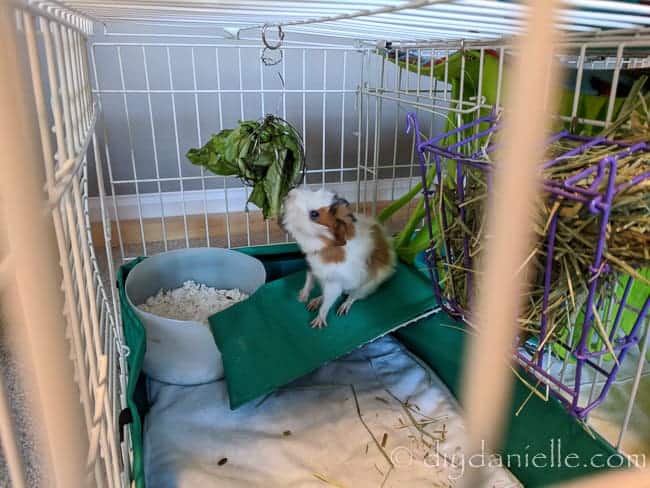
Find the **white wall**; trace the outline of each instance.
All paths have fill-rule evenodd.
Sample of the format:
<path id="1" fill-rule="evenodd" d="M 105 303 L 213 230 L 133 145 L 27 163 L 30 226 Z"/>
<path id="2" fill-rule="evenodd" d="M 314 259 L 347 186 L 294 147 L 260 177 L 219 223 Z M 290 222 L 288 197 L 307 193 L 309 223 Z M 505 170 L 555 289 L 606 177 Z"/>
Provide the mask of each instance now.
<path id="1" fill-rule="evenodd" d="M 177 192 L 181 190 L 180 174 L 183 178 L 200 176 L 202 171 L 185 160 L 187 149 L 203 144 L 212 134 L 235 125 L 243 113 L 244 119 L 258 119 L 264 112 L 284 116 L 304 135 L 308 170 L 337 170 L 324 173 L 326 183 L 356 180 L 357 176 L 358 129 L 360 100 L 356 92 L 362 76 L 374 86 L 381 66 L 380 58 L 353 48 L 345 53 L 339 49 L 285 49 L 283 65 L 263 66 L 259 59 L 261 40 L 245 41 L 224 40 L 210 37 L 210 28 L 195 29 L 181 28 L 167 29 L 166 33 L 181 37 L 160 37 L 104 34 L 100 26 L 93 40 L 97 77 L 95 84 L 103 111 L 98 130 L 102 143 L 108 146 L 113 181 L 139 179 L 138 193 Z M 408 165 L 412 160 L 412 138 L 405 135 L 405 117 L 408 110 L 392 102 L 384 102 L 379 113 L 375 98 L 363 100 L 361 160 L 372 165 L 374 151 L 375 113 L 381 114 L 378 132 L 381 141 L 378 152 L 381 178 L 417 176 L 417 169 L 392 170 L 393 163 Z M 223 178 L 208 178 L 204 180 L 182 180 L 183 191 L 223 188 Z M 175 93 L 145 93 L 147 74 L 151 90 L 171 90 L 170 71 L 174 90 L 194 90 L 195 73 L 197 90 L 215 90 L 220 86 L 222 93 Z M 110 26 L 110 31 L 143 34 L 161 29 L 139 25 L 119 24 Z M 347 44 L 330 38 L 291 38 L 288 34 L 287 41 L 308 39 L 312 44 Z M 392 63 L 386 63 L 384 75 L 392 87 L 398 75 Z M 135 194 L 135 185 L 118 183 L 114 188 L 117 194 Z M 244 92 L 259 89 L 282 90 L 281 74 L 284 79 L 285 94 Z M 404 76 L 402 87 L 416 88 L 417 75 Z M 423 132 L 430 133 L 431 115 L 422 115 Z M 308 183 L 323 182 L 323 173 L 308 175 Z M 143 91 L 138 93 L 108 93 L 123 88 Z M 90 175 L 91 195 L 97 195 L 94 175 Z M 110 175 L 105 171 L 106 191 L 111 192 Z M 435 124 L 433 134 L 441 129 L 443 122 L 440 118 Z M 239 182 L 231 178 L 228 186 L 239 186 Z M 335 90 L 326 94 L 309 90 Z M 195 70 L 191 65 L 194 50 Z M 158 182 L 140 180 L 168 179 Z M 227 91 L 243 89 L 243 93 Z M 117 43 L 138 44 L 117 46 Z M 428 87 L 428 78 L 421 86 Z M 146 74 L 143 50 L 146 56 Z"/>

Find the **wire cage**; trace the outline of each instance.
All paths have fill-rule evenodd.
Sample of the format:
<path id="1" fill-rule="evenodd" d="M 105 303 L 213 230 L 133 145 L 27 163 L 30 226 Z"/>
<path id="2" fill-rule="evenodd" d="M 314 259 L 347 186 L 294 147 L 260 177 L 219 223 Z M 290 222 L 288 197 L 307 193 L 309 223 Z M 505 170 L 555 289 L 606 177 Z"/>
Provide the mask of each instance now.
<path id="1" fill-rule="evenodd" d="M 288 235 L 246 203 L 250 189 L 234 179 L 210 174 L 186 162 L 183 152 L 204 142 L 210 133 L 271 112 L 292 123 L 304 138 L 306 153 L 305 183 L 338 191 L 371 215 L 414 189 L 419 181 L 419 133 L 425 133 L 441 158 L 453 156 L 462 175 L 474 168 L 461 148 L 443 144 L 448 117 L 460 125 L 470 120 L 479 134 L 491 120 L 480 116 L 502 107 L 503 79 L 513 47 L 511 36 L 524 32 L 526 7 L 515 2 L 464 0 L 399 2 L 392 6 L 342 0 L 324 4 L 312 2 L 280 8 L 268 2 L 248 2 L 244 13 L 223 2 L 60 0 L 10 0 L 0 3 L 1 38 L 14 58 L 0 56 L 0 63 L 9 80 L 0 86 L 2 100 L 26 98 L 20 114 L 34 123 L 27 129 L 11 120 L 0 139 L 35 142 L 8 155 L 13 167 L 43 170 L 30 180 L 14 175 L 1 182 L 9 187 L 29 186 L 41 199 L 31 215 L 37 227 L 44 205 L 51 228 L 53 269 L 35 269 L 24 249 L 5 245 L 24 237 L 15 226 L 3 225 L 0 246 L 0 287 L 3 293 L 28 274 L 43 289 L 61 294 L 61 302 L 36 303 L 29 293 L 12 302 L 20 311 L 20 324 L 38 338 L 48 326 L 66 347 L 58 357 L 74 369 L 67 379 L 80 396 L 64 407 L 63 396 L 38 389 L 61 412 L 79 408 L 79 424 L 88 443 L 80 447 L 88 462 L 65 459 L 69 432 L 52 419 L 46 425 L 49 457 L 76 474 L 81 470 L 94 486 L 131 486 L 134 451 L 126 413 L 134 399 L 115 283 L 116 267 L 136 257 L 180 247 L 207 246 L 234 247 L 287 242 Z M 571 0 L 559 11 L 564 38 L 550 49 L 576 72 L 570 105 L 557 118 L 566 122 L 602 128 L 611 124 L 617 89 L 621 90 L 626 68 L 650 68 L 649 6 L 635 3 Z M 583 346 L 570 339 L 561 355 L 539 337 L 519 344 L 517 360 L 582 418 L 605 397 L 620 368 L 592 333 L 597 322 L 583 318 Z M 638 342 L 648 315 L 648 304 L 629 303 L 635 280 L 616 280 L 594 256 L 593 268 L 600 270 L 590 301 L 611 335 L 619 364 Z M 590 68 L 613 71 L 612 89 L 602 118 L 582 113 L 583 76 Z M 9 409 L 0 401 L 0 446 L 10 466 L 15 486 L 31 486 L 25 481 Z M 645 358 L 643 350 L 617 446 L 626 432 Z M 266 23 L 287 33 L 280 49 L 263 49 L 259 34 L 277 35 Z M 439 288 L 435 278 L 434 290 L 453 313 L 464 315 L 467 310 Z M 404 114 L 415 110 L 420 126 L 410 137 L 404 136 Z M 9 215 L 26 206 L 21 199 L 8 200 L 3 193 L 0 206 Z M 576 202 L 596 197 L 580 188 L 564 188 Z M 492 93 L 481 81 L 488 71 L 498 80 Z M 36 369 L 46 372 L 59 371 L 42 358 Z M 601 178 L 611 178 L 613 161 L 606 161 Z M 433 206 L 436 194 L 432 186 L 424 197 Z M 58 352 L 42 343 L 40 352 Z M 430 254 L 440 265 L 446 258 Z M 632 316 L 631 328 L 621 324 Z"/>
<path id="2" fill-rule="evenodd" d="M 650 151 L 650 147 L 644 142 L 634 144 L 614 141 L 601 137 L 575 136 L 563 130 L 551 137 L 547 143 L 569 140 L 578 143 L 575 147 L 543 163 L 542 169 L 552 168 L 562 161 L 592 149 L 607 148 L 609 154 L 586 169 L 574 172 L 561 182 L 546 177 L 542 183 L 545 201 L 559 204 L 550 215 L 542 247 L 544 270 L 538 280 L 543 283 L 542 306 L 538 333 L 518 341 L 515 345 L 516 361 L 534 376 L 577 417 L 584 418 L 604 400 L 629 349 L 640 343 L 642 325 L 650 313 L 650 295 L 646 294 L 640 303 L 630 303 L 630 293 L 635 283 L 635 278 L 613 270 L 605 257 L 610 229 L 610 213 L 616 198 L 650 178 L 650 171 L 646 171 L 631 179 L 617 183 L 617 161 L 622 157 Z M 434 292 L 440 303 L 451 315 L 464 319 L 471 317 L 471 298 L 476 277 L 476 255 L 471 249 L 470 217 L 465 192 L 468 184 L 474 178 L 483 176 L 489 193 L 494 166 L 482 158 L 500 146 L 489 137 L 498 133 L 501 125 L 493 113 L 428 140 L 421 140 L 417 117 L 412 113 L 408 115 L 409 129 L 414 129 L 423 185 L 423 195 L 431 245 L 426 251 L 426 260 Z M 555 329 L 549 318 L 549 298 L 560 252 L 556 247 L 558 221 L 563 209 L 579 203 L 597 217 L 596 245 L 588 267 L 588 295 L 575 323 L 560 324 L 566 331 L 561 338 L 551 338 Z M 453 162 L 449 168 L 455 188 L 453 200 L 441 197 L 447 161 Z M 460 265 L 463 269 L 464 288 L 454 286 L 449 270 Z M 467 230 L 454 240 L 448 236 L 453 224 Z M 601 338 L 603 329 L 609 340 Z M 627 327 L 622 325 L 624 314 Z M 449 144 L 449 138 L 458 140 Z"/>

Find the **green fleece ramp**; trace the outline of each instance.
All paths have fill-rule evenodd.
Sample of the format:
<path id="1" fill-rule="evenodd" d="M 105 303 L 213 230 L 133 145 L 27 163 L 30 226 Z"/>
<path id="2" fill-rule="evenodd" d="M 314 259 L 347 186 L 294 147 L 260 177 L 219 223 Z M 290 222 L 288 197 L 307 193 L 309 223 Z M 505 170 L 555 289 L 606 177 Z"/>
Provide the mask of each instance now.
<path id="1" fill-rule="evenodd" d="M 266 284 L 248 299 L 210 317 L 210 327 L 222 355 L 231 409 L 235 409 L 247 402 L 261 397 L 313 371 L 322 365 L 405 325 L 438 305 L 432 295 L 430 282 L 415 269 L 400 263 L 394 276 L 369 297 L 354 304 L 347 316 L 338 317 L 335 312 L 338 303 L 333 306 L 328 317 L 328 327 L 321 329 L 311 329 L 310 322 L 316 313 L 308 311 L 303 303 L 298 302 L 297 295 L 304 282 L 305 272 L 301 271 Z M 314 290 L 312 297 L 320 293 Z"/>

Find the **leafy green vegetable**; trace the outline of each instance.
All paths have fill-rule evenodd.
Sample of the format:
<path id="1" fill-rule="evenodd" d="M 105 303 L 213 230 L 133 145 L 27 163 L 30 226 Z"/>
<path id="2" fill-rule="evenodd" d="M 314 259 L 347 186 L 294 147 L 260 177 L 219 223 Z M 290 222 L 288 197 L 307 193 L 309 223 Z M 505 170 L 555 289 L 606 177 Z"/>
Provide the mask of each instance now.
<path id="1" fill-rule="evenodd" d="M 224 176 L 238 176 L 253 189 L 247 201 L 262 209 L 265 219 L 279 215 L 282 201 L 291 188 L 297 185 L 302 175 L 304 164 L 304 150 L 302 140 L 299 134 L 287 121 L 268 114 L 264 119 L 256 121 L 240 121 L 239 126 L 233 129 L 226 129 L 213 136 L 203 147 L 189 150 L 186 156 L 191 163 L 201 166 L 216 174 Z"/>
<path id="2" fill-rule="evenodd" d="M 429 233 L 426 226 L 420 227 L 422 221 L 425 216 L 426 212 L 424 205 L 424 197 L 420 196 L 419 200 L 415 208 L 410 215 L 408 220 L 402 229 L 395 238 L 394 243 L 398 257 L 403 261 L 409 264 L 414 263 L 416 256 L 421 252 L 427 249 L 431 244 Z M 421 193 L 422 183 L 418 182 L 412 189 L 379 213 L 377 217 L 380 222 L 384 223 L 402 208 L 411 202 L 415 197 Z M 429 167 L 426 175 L 427 187 L 431 186 L 435 173 L 435 165 Z M 435 238 L 438 234 L 436 222 L 432 222 L 432 233 Z"/>

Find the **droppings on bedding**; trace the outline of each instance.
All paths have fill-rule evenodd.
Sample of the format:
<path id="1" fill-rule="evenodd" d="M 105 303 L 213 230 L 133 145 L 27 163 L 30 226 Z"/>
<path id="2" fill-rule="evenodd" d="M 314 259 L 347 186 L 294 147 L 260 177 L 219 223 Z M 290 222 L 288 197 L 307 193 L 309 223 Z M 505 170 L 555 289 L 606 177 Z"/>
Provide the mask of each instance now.
<path id="1" fill-rule="evenodd" d="M 300 381 L 270 396 L 259 406 L 247 405 L 246 421 L 242 423 L 242 413 L 230 411 L 225 381 L 189 388 L 179 388 L 151 380 L 149 386 L 153 404 L 145 420 L 145 452 L 149 452 L 146 481 L 147 486 L 208 487 L 288 486 L 359 487 L 455 487 L 467 466 L 461 447 L 465 445 L 465 430 L 455 403 L 440 380 L 405 353 L 393 337 L 387 336 L 339 360 L 329 363 Z M 488 478 L 481 488 L 512 488 L 521 486 L 507 469 L 497 464 L 487 463 L 481 469 Z M 218 460 L 227 453 L 221 450 L 228 445 L 228 465 L 218 467 Z M 283 436 L 285 429 L 291 429 L 291 436 Z"/>
<path id="2" fill-rule="evenodd" d="M 238 289 L 218 289 L 191 281 L 185 281 L 182 287 L 170 290 L 159 290 L 157 294 L 148 298 L 145 303 L 137 305 L 140 310 L 159 316 L 177 320 L 194 321 L 207 325 L 210 316 L 227 308 L 238 302 L 247 299 L 248 295 Z"/>

